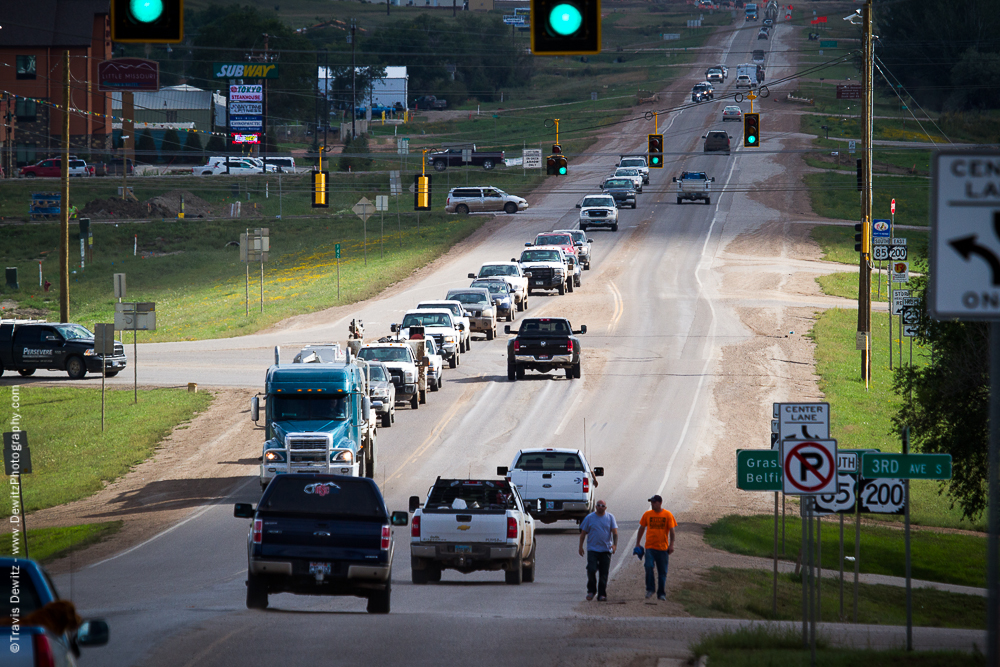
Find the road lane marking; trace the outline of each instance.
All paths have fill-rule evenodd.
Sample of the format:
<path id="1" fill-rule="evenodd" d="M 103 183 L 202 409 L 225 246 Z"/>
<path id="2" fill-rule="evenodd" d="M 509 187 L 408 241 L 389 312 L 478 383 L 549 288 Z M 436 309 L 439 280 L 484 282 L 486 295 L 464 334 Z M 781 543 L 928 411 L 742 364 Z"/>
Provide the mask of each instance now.
<path id="1" fill-rule="evenodd" d="M 607 286 L 613 297 L 614 309 L 606 330 L 608 335 L 612 335 L 615 331 L 619 320 L 624 310 L 623 300 L 617 287 L 613 281 L 609 281 Z"/>

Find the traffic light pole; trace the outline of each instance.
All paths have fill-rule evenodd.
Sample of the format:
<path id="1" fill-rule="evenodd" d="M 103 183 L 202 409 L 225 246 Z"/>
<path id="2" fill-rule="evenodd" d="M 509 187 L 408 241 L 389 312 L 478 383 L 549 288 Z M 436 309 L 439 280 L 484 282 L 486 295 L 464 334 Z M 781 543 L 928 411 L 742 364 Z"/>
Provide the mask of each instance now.
<path id="1" fill-rule="evenodd" d="M 871 356 L 871 268 L 870 264 L 872 205 L 872 155 L 873 145 L 872 138 L 873 64 L 873 32 L 871 0 L 867 0 L 862 10 L 864 36 L 863 41 L 864 54 L 863 63 L 863 99 L 862 122 L 863 164 L 861 201 L 862 207 L 862 251 L 859 257 L 858 308 L 857 331 L 861 356 L 862 376 L 868 388 L 870 382 L 872 365 Z M 862 333 L 864 337 L 864 345 L 861 344 Z"/>
<path id="2" fill-rule="evenodd" d="M 69 253 L 68 249 L 69 231 L 69 174 L 68 170 L 69 154 L 70 129 L 70 55 L 68 50 L 64 52 L 63 68 L 63 100 L 61 174 L 60 233 L 60 322 L 70 322 L 69 307 Z"/>

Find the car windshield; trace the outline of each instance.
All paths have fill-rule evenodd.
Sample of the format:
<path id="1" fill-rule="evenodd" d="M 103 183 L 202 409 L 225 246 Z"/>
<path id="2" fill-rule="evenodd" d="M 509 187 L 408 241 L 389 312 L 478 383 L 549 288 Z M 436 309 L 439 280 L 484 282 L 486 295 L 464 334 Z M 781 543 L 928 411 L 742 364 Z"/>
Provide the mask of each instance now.
<path id="1" fill-rule="evenodd" d="M 373 485 L 368 482 L 344 477 L 337 477 L 335 482 L 329 478 L 322 478 L 279 475 L 272 481 L 260 503 L 257 510 L 267 513 L 279 513 L 336 516 L 373 520 L 384 522 L 386 518 L 386 510 Z"/>
<path id="2" fill-rule="evenodd" d="M 528 471 L 565 471 L 584 472 L 585 469 L 579 455 L 575 453 L 543 452 L 524 452 L 519 457 L 513 468 Z"/>
<path id="3" fill-rule="evenodd" d="M 269 408 L 271 412 L 271 419 L 275 421 L 332 420 L 339 421 L 345 421 L 348 417 L 348 406 L 349 396 L 323 396 L 315 395 L 273 395 L 268 397 Z"/>
<path id="4" fill-rule="evenodd" d="M 726 113 L 727 112 L 734 113 L 740 113 L 741 111 L 742 110 L 738 107 L 734 106 L 729 106 L 725 108 Z"/>
<path id="5" fill-rule="evenodd" d="M 529 333 L 535 335 L 569 335 L 571 331 L 568 321 L 561 319 L 556 319 L 543 318 L 539 319 L 531 319 L 523 321 L 518 333 Z"/>
<path id="6" fill-rule="evenodd" d="M 439 480 L 432 489 L 426 503 L 425 508 L 430 510 L 441 509 L 470 511 L 475 510 L 501 510 L 516 509 L 512 491 L 507 480 Z"/>
<path id="7" fill-rule="evenodd" d="M 54 328 L 62 335 L 65 340 L 86 339 L 90 339 L 94 338 L 93 333 L 83 326 L 75 324 L 69 324 L 65 325 L 59 325 Z"/>
<path id="8" fill-rule="evenodd" d="M 635 169 L 625 168 L 621 168 L 616 171 L 616 175 L 627 176 L 637 176 L 639 172 Z"/>
<path id="9" fill-rule="evenodd" d="M 478 304 L 489 303 L 489 300 L 487 296 L 481 293 L 465 292 L 461 292 L 459 293 L 449 293 L 449 300 L 456 300 L 464 304 Z"/>
<path id="10" fill-rule="evenodd" d="M 586 197 L 582 203 L 582 207 L 613 207 L 614 203 L 613 199 L 608 197 Z"/>
<path id="11" fill-rule="evenodd" d="M 722 70 L 719 68 L 711 68 L 708 70 L 708 74 L 721 74 Z"/>
<path id="12" fill-rule="evenodd" d="M 705 180 L 706 176 L 704 172 L 688 172 L 683 174 L 682 178 L 686 180 Z"/>
<path id="13" fill-rule="evenodd" d="M 633 185 L 631 181 L 624 179 L 610 179 L 604 183 L 604 188 L 629 188 Z"/>
<path id="14" fill-rule="evenodd" d="M 358 353 L 358 357 L 364 360 L 390 362 L 405 362 L 410 361 L 410 356 L 407 348 L 399 347 L 364 347 Z"/>
<path id="15" fill-rule="evenodd" d="M 410 313 L 404 316 L 401 327 L 406 328 L 413 326 L 438 327 L 452 327 L 450 315 L 445 313 Z"/>
<path id="16" fill-rule="evenodd" d="M 620 166 L 625 167 L 642 167 L 646 166 L 643 159 L 623 159 L 620 164 Z"/>
<path id="17" fill-rule="evenodd" d="M 522 253 L 520 260 L 522 262 L 556 262 L 561 261 L 560 254 L 558 251 L 550 250 L 529 250 Z"/>
<path id="18" fill-rule="evenodd" d="M 480 270 L 479 277 L 504 276 L 517 275 L 517 270 L 515 266 L 511 265 L 484 265 Z"/>
<path id="19" fill-rule="evenodd" d="M 383 382 L 388 381 L 383 366 L 378 365 L 374 366 L 371 366 L 369 372 L 370 381 L 375 382 Z"/>
<path id="20" fill-rule="evenodd" d="M 544 234 L 542 235 L 538 235 L 535 240 L 535 245 L 572 245 L 572 237 L 567 234 Z"/>
<path id="21" fill-rule="evenodd" d="M 461 307 L 457 304 L 421 304 L 417 306 L 420 309 L 447 309 L 451 311 L 453 315 L 461 317 Z"/>
<path id="22" fill-rule="evenodd" d="M 492 294 L 496 294 L 500 293 L 505 294 L 509 293 L 507 282 L 497 281 L 483 281 L 481 282 L 476 282 L 473 287 L 488 289 Z"/>

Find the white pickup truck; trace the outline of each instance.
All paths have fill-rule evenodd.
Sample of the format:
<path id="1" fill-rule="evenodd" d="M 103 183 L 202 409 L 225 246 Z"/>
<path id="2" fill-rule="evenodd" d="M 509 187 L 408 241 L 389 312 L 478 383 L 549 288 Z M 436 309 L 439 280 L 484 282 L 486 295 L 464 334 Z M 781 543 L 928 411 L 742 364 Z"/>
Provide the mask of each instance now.
<path id="1" fill-rule="evenodd" d="M 546 448 L 542 449 L 527 449 L 518 451 L 510 468 L 499 466 L 497 472 L 513 484 L 533 515 L 543 523 L 552 523 L 558 520 L 574 520 L 579 524 L 594 508 L 595 499 L 596 477 L 603 476 L 604 471 L 602 467 L 591 468 L 583 453 L 578 450 Z M 543 498 L 546 506 L 540 511 L 535 510 Z"/>
<path id="2" fill-rule="evenodd" d="M 489 262 L 482 265 L 478 273 L 469 273 L 468 277 L 475 280 L 489 278 L 501 278 L 510 286 L 510 290 L 514 296 L 517 310 L 524 311 L 527 307 L 528 279 L 517 262 Z"/>
<path id="3" fill-rule="evenodd" d="M 504 571 L 506 583 L 514 585 L 535 581 L 535 521 L 526 509 L 517 491 L 508 480 L 443 479 L 438 477 L 423 505 L 418 496 L 410 496 L 409 509 L 413 514 L 411 528 L 411 567 L 413 584 L 422 584 L 440 581 L 443 569 L 453 569 L 466 574 L 481 570 Z"/>
<path id="4" fill-rule="evenodd" d="M 681 177 L 673 177 L 672 181 L 678 183 L 677 194 L 677 205 L 686 200 L 696 201 L 700 200 L 709 206 L 711 202 L 711 183 L 715 181 L 714 177 L 708 178 L 705 172 L 682 172 Z"/>

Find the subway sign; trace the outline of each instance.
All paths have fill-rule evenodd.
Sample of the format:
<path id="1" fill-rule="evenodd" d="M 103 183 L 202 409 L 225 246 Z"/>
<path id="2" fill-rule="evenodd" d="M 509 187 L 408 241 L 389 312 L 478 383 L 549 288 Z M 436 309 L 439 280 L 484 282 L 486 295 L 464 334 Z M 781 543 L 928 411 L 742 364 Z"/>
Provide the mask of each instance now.
<path id="1" fill-rule="evenodd" d="M 241 63 L 213 63 L 213 75 L 215 78 L 228 79 L 275 79 L 279 78 L 279 70 L 277 64 Z"/>

